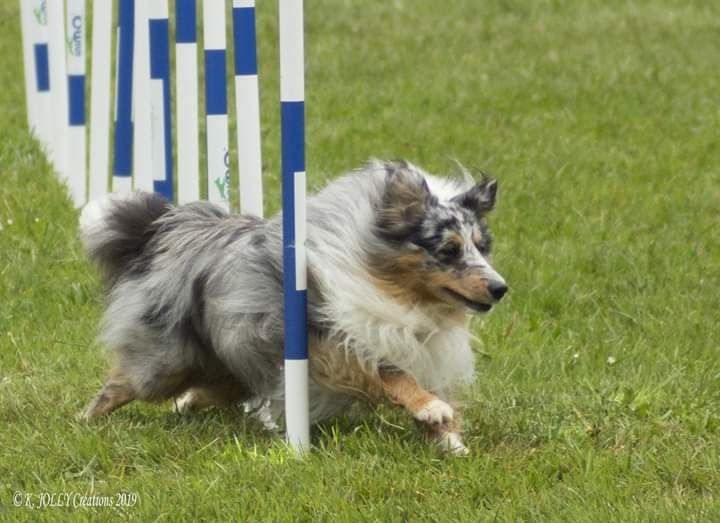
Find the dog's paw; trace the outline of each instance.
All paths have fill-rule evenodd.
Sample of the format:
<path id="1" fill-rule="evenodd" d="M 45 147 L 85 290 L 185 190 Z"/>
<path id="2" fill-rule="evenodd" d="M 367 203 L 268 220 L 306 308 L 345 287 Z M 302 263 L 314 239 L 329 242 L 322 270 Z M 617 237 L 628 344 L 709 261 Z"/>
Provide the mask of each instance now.
<path id="1" fill-rule="evenodd" d="M 442 400 L 435 398 L 427 403 L 413 415 L 420 422 L 431 424 L 447 424 L 452 421 L 454 414 L 453 408 Z"/>
<path id="2" fill-rule="evenodd" d="M 192 390 L 188 390 L 173 402 L 175 411 L 179 414 L 185 414 L 192 410 L 196 405 L 196 398 L 194 393 Z"/>
<path id="3" fill-rule="evenodd" d="M 258 420 L 263 426 L 266 431 L 271 432 L 278 432 L 280 428 L 275 419 L 276 417 L 271 408 L 271 402 L 264 398 L 257 398 L 257 399 L 244 402 L 243 405 L 245 413 Z"/>
<path id="4" fill-rule="evenodd" d="M 457 456 L 465 456 L 469 455 L 469 450 L 463 443 L 460 434 L 453 432 L 447 432 L 438 439 L 437 443 L 441 450 L 450 454 Z"/>

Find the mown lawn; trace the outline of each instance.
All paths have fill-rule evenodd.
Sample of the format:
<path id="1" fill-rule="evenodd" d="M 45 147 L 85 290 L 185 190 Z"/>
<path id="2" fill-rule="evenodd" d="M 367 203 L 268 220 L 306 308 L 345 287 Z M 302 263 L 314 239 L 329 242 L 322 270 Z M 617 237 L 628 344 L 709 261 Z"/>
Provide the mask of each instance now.
<path id="1" fill-rule="evenodd" d="M 93 340 L 102 305 L 100 282 L 80 251 L 76 230 L 77 214 L 37 145 L 26 132 L 17 1 L 0 6 L 0 292 L 0 520 L 105 519 L 116 516 L 143 521 L 255 520 L 616 521 L 720 521 L 720 69 L 720 3 L 671 0 L 639 1 L 394 0 L 389 2 L 315 0 L 307 2 L 308 177 L 313 187 L 371 157 L 407 158 L 432 171 L 448 171 L 454 159 L 489 170 L 500 179 L 500 201 L 493 220 L 496 264 L 512 287 L 506 303 L 474 325 L 478 336 L 477 385 L 466 393 L 468 459 L 446 458 L 423 443 L 406 415 L 386 407 L 359 421 L 337 420 L 313 431 L 314 452 L 302 462 L 237 411 L 211 410 L 182 418 L 165 406 L 133 405 L 98 423 L 85 424 L 73 418 L 103 381 L 104 360 Z M 275 1 L 259 5 L 264 149 L 269 213 L 278 210 L 278 99 Z M 121 508 L 14 508 L 16 493 L 69 493 L 138 496 L 134 506 Z"/>

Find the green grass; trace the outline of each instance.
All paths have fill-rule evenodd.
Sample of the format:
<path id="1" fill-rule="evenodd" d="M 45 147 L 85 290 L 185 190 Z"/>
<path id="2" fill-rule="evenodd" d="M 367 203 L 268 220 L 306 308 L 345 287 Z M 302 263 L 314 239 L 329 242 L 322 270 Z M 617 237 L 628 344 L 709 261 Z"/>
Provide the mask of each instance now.
<path id="1" fill-rule="evenodd" d="M 184 418 L 170 412 L 169 406 L 132 405 L 106 420 L 87 425 L 73 418 L 102 382 L 105 363 L 93 341 L 103 301 L 98 278 L 82 256 L 76 234 L 76 214 L 39 148 L 26 132 L 17 1 L 0 6 L 0 86 L 0 520 L 106 519 L 110 515 L 140 520 L 242 520 L 631 521 L 720 520 L 720 337 L 717 324 L 720 303 L 720 6 L 702 1 L 415 1 L 371 2 L 307 1 L 308 174 L 313 187 L 371 157 L 405 157 L 433 171 L 447 171 L 453 158 L 488 169 L 500 179 L 499 204 L 492 223 L 496 236 L 496 264 L 512 286 L 506 303 L 478 323 L 478 384 L 467 393 L 467 442 L 473 453 L 468 459 L 447 459 L 421 441 L 407 416 L 387 407 L 360 421 L 341 419 L 313 431 L 314 452 L 301 462 L 237 411 L 211 410 Z M 259 11 L 265 169 L 268 174 L 268 212 L 278 210 L 278 91 L 275 2 L 262 2 Z M 12 507 L 12 492 L 136 493 L 140 502 L 125 509 L 21 509 Z"/>

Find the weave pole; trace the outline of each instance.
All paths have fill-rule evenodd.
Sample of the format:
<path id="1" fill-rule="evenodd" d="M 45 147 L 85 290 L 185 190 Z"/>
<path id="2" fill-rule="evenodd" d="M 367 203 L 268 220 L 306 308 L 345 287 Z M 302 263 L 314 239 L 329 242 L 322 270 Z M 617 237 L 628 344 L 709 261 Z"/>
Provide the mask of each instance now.
<path id="1" fill-rule="evenodd" d="M 134 0 L 118 0 L 117 58 L 115 134 L 115 140 L 113 174 L 113 191 L 120 194 L 129 193 L 132 189 L 133 126 L 132 115 L 133 65 L 134 30 Z"/>
<path id="2" fill-rule="evenodd" d="M 34 10 L 35 6 L 33 0 L 20 0 L 21 24 L 23 51 L 23 57 L 25 76 L 26 108 L 28 123 L 28 127 L 35 135 L 39 137 L 40 127 L 40 110 L 38 100 L 38 75 L 33 42 L 34 34 L 34 24 L 38 23 L 35 18 Z"/>
<path id="3" fill-rule="evenodd" d="M 89 201 L 104 197 L 108 191 L 109 159 L 109 143 L 111 91 L 112 0 L 94 0 L 93 4 L 92 63 L 91 75 L 90 130 L 90 154 Z"/>
<path id="4" fill-rule="evenodd" d="M 261 149 L 259 90 L 256 42 L 255 15 L 255 0 L 233 0 L 234 63 L 238 162 L 241 213 L 263 217 L 263 195 Z"/>
<path id="5" fill-rule="evenodd" d="M 150 61 L 149 13 L 150 3 L 145 0 L 136 0 L 134 6 L 134 18 L 132 81 L 132 119 L 133 125 L 132 166 L 133 188 L 149 192 L 154 192 L 153 169 L 153 149 Z"/>
<path id="6" fill-rule="evenodd" d="M 226 20 L 224 0 L 203 0 L 203 23 L 205 54 L 206 127 L 207 133 L 207 167 L 208 199 L 229 211 L 229 158 L 227 96 L 226 63 Z"/>
<path id="7" fill-rule="evenodd" d="M 28 85 L 30 90 L 26 95 L 28 116 L 34 123 L 31 128 L 46 150 L 49 151 L 52 144 L 52 123 L 50 115 L 51 103 L 48 36 L 46 2 L 42 0 L 21 0 L 21 19 L 23 30 L 23 37 L 25 45 L 30 45 L 29 54 L 25 53 L 26 88 Z"/>
<path id="8" fill-rule="evenodd" d="M 67 154 L 66 148 L 69 123 L 68 104 L 68 89 L 66 67 L 66 51 L 64 2 L 57 0 L 47 2 L 47 17 L 49 40 L 49 62 L 52 129 L 52 140 L 50 148 L 50 157 L 60 180 L 67 180 L 66 158 Z"/>
<path id="9" fill-rule="evenodd" d="M 287 441 L 297 452 L 302 453 L 309 449 L 308 347 L 307 322 L 307 268 L 305 247 L 306 233 L 306 197 L 304 99 L 303 0 L 279 0 L 280 73 L 281 93 L 282 189 L 283 213 L 283 255 L 285 386 Z"/>
<path id="10" fill-rule="evenodd" d="M 176 0 L 176 102 L 177 136 L 178 181 L 177 199 L 179 204 L 195 201 L 199 199 L 199 156 L 198 79 L 197 34 L 196 26 L 197 14 L 196 0 Z"/>
<path id="11" fill-rule="evenodd" d="M 309 427 L 306 226 L 303 0 L 279 0 L 281 99 L 284 323 L 285 380 L 287 440 L 300 454 L 310 448 Z M 168 0 L 118 0 L 113 179 L 113 192 L 121 195 L 133 189 L 133 172 L 138 188 L 163 191 L 161 184 L 148 184 L 154 166 L 165 178 L 159 181 L 172 191 L 172 146 L 170 106 Z M 65 138 L 74 131 L 67 128 L 84 126 L 84 0 L 21 0 L 27 99 L 47 91 L 48 110 L 35 107 L 28 117 L 31 127 L 34 121 L 47 122 L 47 148 L 60 176 L 67 179 L 68 166 L 84 171 L 85 129 L 81 139 L 70 139 L 79 146 L 68 155 Z M 233 0 L 233 13 L 239 161 L 243 212 L 263 215 L 255 11 L 254 0 Z M 229 209 L 229 172 L 225 18 L 225 0 L 204 0 L 203 9 L 209 199 Z M 199 171 L 196 0 L 176 0 L 176 57 L 178 72 L 178 140 L 180 203 L 197 200 Z M 91 167 L 91 198 L 101 198 L 106 194 L 108 181 L 112 36 L 112 0 L 95 0 L 93 17 Z M 76 201 L 84 202 L 84 185 L 82 191 L 72 185 Z M 68 26 L 64 28 L 64 3 L 68 2 Z M 38 22 L 31 24 L 31 13 Z M 147 150 L 151 157 L 149 170 Z"/>
<path id="12" fill-rule="evenodd" d="M 67 0 L 67 25 L 66 30 L 67 38 L 67 75 L 69 102 L 69 123 L 66 165 L 68 181 L 75 206 L 80 207 L 86 203 L 87 190 L 85 93 L 86 17 L 84 0 Z"/>
<path id="13" fill-rule="evenodd" d="M 153 150 L 154 190 L 169 200 L 173 201 L 173 167 L 172 144 L 172 127 L 170 95 L 169 19 L 168 0 L 156 0 L 150 4 L 149 21 L 150 51 L 150 85 L 151 91 Z"/>

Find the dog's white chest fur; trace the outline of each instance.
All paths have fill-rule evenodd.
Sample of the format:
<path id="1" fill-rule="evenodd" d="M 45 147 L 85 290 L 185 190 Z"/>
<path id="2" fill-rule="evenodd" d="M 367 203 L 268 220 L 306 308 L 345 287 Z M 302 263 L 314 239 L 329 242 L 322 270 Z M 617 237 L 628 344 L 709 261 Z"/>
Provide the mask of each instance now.
<path id="1" fill-rule="evenodd" d="M 340 341 L 344 348 L 368 366 L 391 365 L 411 375 L 426 389 L 440 393 L 454 385 L 471 382 L 474 375 L 474 357 L 469 343 L 470 337 L 465 321 L 448 318 L 426 307 L 411 307 L 397 302 L 386 296 L 370 282 L 362 269 L 351 269 L 343 270 L 318 271 L 320 283 L 325 297 L 325 304 L 320 312 L 331 328 L 331 337 Z"/>
<path id="2" fill-rule="evenodd" d="M 379 310 L 358 309 L 348 312 L 341 321 L 348 349 L 361 360 L 373 366 L 384 364 L 393 366 L 414 377 L 423 388 L 440 393 L 454 385 L 471 382 L 474 374 L 474 358 L 470 347 L 468 330 L 462 325 L 452 326 L 444 325 L 420 310 L 387 303 Z"/>

